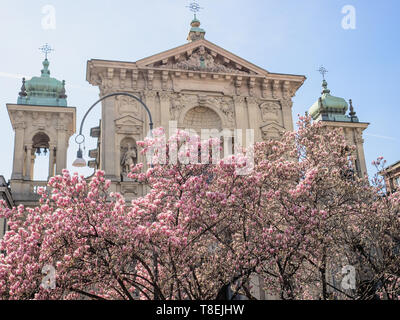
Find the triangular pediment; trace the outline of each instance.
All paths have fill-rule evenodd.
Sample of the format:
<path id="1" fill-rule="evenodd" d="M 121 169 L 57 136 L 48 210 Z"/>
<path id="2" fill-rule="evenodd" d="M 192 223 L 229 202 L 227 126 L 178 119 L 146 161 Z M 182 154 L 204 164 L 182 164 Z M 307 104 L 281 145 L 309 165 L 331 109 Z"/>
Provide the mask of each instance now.
<path id="1" fill-rule="evenodd" d="M 140 120 L 130 115 L 126 115 L 115 120 L 116 125 L 119 126 L 123 125 L 126 126 L 142 126 L 143 122 Z"/>
<path id="2" fill-rule="evenodd" d="M 244 75 L 267 76 L 269 72 L 251 63 L 216 45 L 207 40 L 201 39 L 167 51 L 149 57 L 136 62 L 137 67 L 151 68 L 181 71 L 198 71 L 219 73 Z"/>
<path id="3" fill-rule="evenodd" d="M 284 132 L 286 130 L 283 127 L 278 124 L 274 122 L 273 122 L 260 127 L 260 128 L 263 132 L 270 131 Z"/>

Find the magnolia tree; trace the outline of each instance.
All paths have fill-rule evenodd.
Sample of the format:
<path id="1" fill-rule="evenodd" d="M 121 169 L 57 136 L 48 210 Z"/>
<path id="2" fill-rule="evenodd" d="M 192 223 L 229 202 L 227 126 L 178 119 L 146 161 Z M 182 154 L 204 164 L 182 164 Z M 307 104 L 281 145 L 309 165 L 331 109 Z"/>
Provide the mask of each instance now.
<path id="1" fill-rule="evenodd" d="M 358 178 L 352 167 L 354 149 L 346 143 L 342 131 L 328 129 L 306 117 L 300 117 L 298 131 L 285 133 L 281 140 L 258 143 L 244 155 L 240 153 L 218 160 L 216 156 L 220 143 L 216 138 L 202 141 L 180 130 L 165 143 L 161 129 L 154 131 L 154 137 L 139 143 L 152 164 L 147 171 L 141 163 L 133 167 L 129 177 L 147 186 L 149 193 L 127 204 L 121 194 L 109 192 L 110 183 L 100 170 L 88 181 L 82 176 L 64 171 L 63 175 L 50 178 L 47 190 L 39 189 L 40 205 L 35 208 L 1 208 L 1 216 L 7 218 L 9 229 L 0 244 L 0 299 L 83 299 L 227 299 L 228 287 L 231 299 L 240 295 L 255 299 L 251 280 L 256 274 L 261 280 L 261 288 L 271 297 L 279 299 L 329 299 L 333 298 L 368 299 L 375 297 L 397 300 L 399 292 L 399 208 L 400 194 L 385 196 L 377 178 L 371 187 L 366 178 Z M 353 279 L 343 285 L 343 266 L 352 266 L 355 270 Z"/>

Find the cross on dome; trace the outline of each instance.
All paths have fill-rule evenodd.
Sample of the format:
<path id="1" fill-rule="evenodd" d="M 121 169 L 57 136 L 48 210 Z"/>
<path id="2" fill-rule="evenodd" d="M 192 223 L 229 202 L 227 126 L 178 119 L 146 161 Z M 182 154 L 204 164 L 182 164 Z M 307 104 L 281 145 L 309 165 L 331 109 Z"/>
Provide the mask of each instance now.
<path id="1" fill-rule="evenodd" d="M 48 43 L 47 43 L 38 49 L 40 50 L 40 51 L 45 54 L 45 60 L 47 60 L 47 58 L 48 54 L 52 52 L 53 51 L 54 51 Z"/>

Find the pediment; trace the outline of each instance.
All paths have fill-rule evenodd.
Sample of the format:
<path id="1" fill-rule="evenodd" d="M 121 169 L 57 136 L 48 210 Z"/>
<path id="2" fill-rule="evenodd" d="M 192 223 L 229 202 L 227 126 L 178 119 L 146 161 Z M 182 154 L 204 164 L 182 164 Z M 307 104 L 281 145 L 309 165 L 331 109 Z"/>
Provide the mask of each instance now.
<path id="1" fill-rule="evenodd" d="M 274 122 L 273 122 L 260 127 L 260 128 L 263 132 L 270 131 L 284 132 L 285 130 L 285 128 L 284 128 L 278 124 Z"/>
<path id="2" fill-rule="evenodd" d="M 138 67 L 183 71 L 197 71 L 230 74 L 261 76 L 267 76 L 269 72 L 241 58 L 218 46 L 204 39 L 202 39 L 184 45 L 135 62 Z"/>
<path id="3" fill-rule="evenodd" d="M 117 126 L 142 126 L 143 122 L 140 120 L 130 115 L 127 115 L 116 119 L 115 122 Z"/>
<path id="4" fill-rule="evenodd" d="M 265 125 L 260 128 L 262 133 L 262 136 L 263 140 L 274 139 L 272 140 L 280 139 L 285 131 L 285 130 L 283 127 L 276 123 L 270 123 L 266 125 Z"/>

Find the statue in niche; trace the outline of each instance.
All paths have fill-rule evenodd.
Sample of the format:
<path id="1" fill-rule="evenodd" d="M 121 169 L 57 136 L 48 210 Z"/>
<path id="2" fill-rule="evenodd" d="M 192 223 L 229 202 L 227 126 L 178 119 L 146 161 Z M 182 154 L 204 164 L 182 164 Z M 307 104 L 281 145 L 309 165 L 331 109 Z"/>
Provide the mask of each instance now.
<path id="1" fill-rule="evenodd" d="M 122 175 L 127 175 L 130 171 L 131 166 L 136 164 L 137 160 L 137 155 L 136 148 L 132 147 L 132 143 L 128 143 L 126 148 L 122 147 L 121 148 L 121 155 L 122 153 L 121 162 L 121 169 Z"/>

